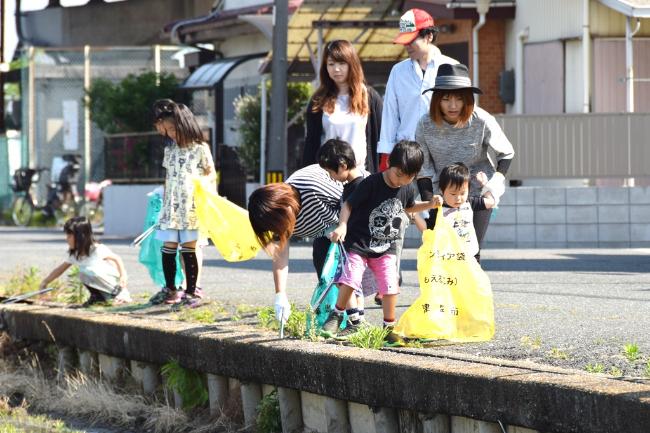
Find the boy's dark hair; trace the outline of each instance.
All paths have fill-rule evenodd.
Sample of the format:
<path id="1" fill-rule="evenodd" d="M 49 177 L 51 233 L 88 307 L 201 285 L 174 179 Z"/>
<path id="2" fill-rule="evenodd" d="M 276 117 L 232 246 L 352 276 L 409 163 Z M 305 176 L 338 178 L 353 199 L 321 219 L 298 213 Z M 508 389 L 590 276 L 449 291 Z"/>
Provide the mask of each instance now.
<path id="1" fill-rule="evenodd" d="M 162 121 L 169 121 L 174 124 L 176 131 L 176 141 L 179 147 L 187 147 L 196 143 L 200 143 L 204 141 L 203 135 L 196 119 L 194 115 L 186 105 L 177 103 L 170 99 L 162 99 L 156 101 L 153 106 L 154 123 Z"/>
<path id="2" fill-rule="evenodd" d="M 317 150 L 316 159 L 320 167 L 338 172 L 340 166 L 345 164 L 348 169 L 353 169 L 356 165 L 356 159 L 351 145 L 345 141 L 336 139 L 329 139 Z"/>
<path id="3" fill-rule="evenodd" d="M 69 249 L 68 253 L 74 256 L 77 260 L 90 255 L 91 249 L 95 242 L 92 230 L 92 225 L 86 217 L 74 217 L 67 220 L 64 225 L 63 228 L 64 233 L 73 235 L 74 241 L 74 247 Z"/>
<path id="4" fill-rule="evenodd" d="M 439 28 L 437 26 L 431 27 L 430 27 L 419 30 L 418 37 L 423 38 L 430 33 L 433 37 L 432 38 L 431 44 L 433 44 L 436 42 L 439 31 Z"/>
<path id="5" fill-rule="evenodd" d="M 459 188 L 465 184 L 470 182 L 470 172 L 468 167 L 460 161 L 443 168 L 439 176 L 439 188 L 443 193 L 449 186 Z"/>
<path id="6" fill-rule="evenodd" d="M 418 174 L 424 162 L 424 155 L 420 145 L 416 141 L 402 140 L 396 144 L 389 157 L 389 166 L 399 168 L 405 175 L 414 176 Z"/>

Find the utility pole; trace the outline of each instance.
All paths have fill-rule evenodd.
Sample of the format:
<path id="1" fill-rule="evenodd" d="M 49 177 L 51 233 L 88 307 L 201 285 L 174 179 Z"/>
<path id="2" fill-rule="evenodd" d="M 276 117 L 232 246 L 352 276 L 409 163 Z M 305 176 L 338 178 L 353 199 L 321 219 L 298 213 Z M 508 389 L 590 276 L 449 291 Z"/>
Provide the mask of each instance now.
<path id="1" fill-rule="evenodd" d="M 274 0 L 274 7 L 272 75 L 270 130 L 270 139 L 267 153 L 268 157 L 266 183 L 279 182 L 285 180 L 287 163 L 287 133 L 286 129 L 287 117 L 287 38 L 288 16 L 288 0 Z M 265 158 L 265 155 L 260 155 L 260 158 Z"/>

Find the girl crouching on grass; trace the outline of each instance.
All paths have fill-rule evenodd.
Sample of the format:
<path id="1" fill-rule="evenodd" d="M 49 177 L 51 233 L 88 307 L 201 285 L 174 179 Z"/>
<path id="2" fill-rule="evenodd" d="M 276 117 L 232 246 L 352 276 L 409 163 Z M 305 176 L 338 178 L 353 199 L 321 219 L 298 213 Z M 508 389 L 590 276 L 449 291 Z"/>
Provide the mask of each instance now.
<path id="1" fill-rule="evenodd" d="M 121 258 L 115 254 L 106 246 L 95 241 L 91 224 L 86 217 L 75 217 L 66 221 L 63 228 L 68 245 L 68 256 L 65 261 L 53 270 L 40 282 L 40 290 L 45 288 L 60 276 L 72 265 L 78 266 L 81 283 L 90 291 L 90 297 L 82 306 L 88 306 L 102 302 L 111 301 L 115 304 L 124 304 L 132 301 L 131 297 L 127 288 L 127 275 Z"/>

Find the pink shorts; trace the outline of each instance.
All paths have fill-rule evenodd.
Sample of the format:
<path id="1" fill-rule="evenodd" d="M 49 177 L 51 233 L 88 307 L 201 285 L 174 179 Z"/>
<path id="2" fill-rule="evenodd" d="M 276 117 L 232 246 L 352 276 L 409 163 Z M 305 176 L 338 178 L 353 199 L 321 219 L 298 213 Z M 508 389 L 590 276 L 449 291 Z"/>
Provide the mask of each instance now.
<path id="1" fill-rule="evenodd" d="M 393 295 L 399 293 L 396 256 L 391 254 L 383 255 L 377 258 L 366 258 L 354 252 L 348 252 L 348 259 L 340 276 L 336 282 L 351 287 L 356 291 L 362 290 L 362 281 L 364 272 L 367 266 L 371 270 L 375 278 L 378 293 L 382 295 Z"/>

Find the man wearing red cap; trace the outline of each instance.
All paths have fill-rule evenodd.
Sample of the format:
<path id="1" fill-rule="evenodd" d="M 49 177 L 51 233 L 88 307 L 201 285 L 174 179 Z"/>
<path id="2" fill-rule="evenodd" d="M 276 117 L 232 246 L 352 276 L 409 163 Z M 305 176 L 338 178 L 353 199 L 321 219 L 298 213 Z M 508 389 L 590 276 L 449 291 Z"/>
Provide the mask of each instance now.
<path id="1" fill-rule="evenodd" d="M 380 136 L 378 147 L 380 170 L 384 170 L 388 165 L 388 156 L 397 142 L 404 139 L 409 140 L 414 140 L 417 123 L 423 114 L 428 113 L 432 93 L 421 94 L 426 90 L 433 87 L 439 65 L 447 63 L 452 64 L 459 63 L 454 59 L 442 54 L 438 48 L 434 45 L 438 32 L 433 19 L 428 13 L 420 9 L 410 9 L 400 17 L 400 32 L 393 42 L 404 45 L 410 57 L 393 66 L 388 81 L 385 93 Z"/>

